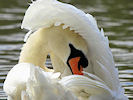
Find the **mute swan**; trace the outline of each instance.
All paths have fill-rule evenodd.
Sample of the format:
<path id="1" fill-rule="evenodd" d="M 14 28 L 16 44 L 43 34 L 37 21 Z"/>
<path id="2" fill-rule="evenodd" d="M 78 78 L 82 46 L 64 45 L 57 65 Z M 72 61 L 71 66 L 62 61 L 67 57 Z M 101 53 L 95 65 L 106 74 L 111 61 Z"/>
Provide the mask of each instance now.
<path id="1" fill-rule="evenodd" d="M 23 20 L 22 27 L 23 28 L 30 30 L 28 34 L 31 34 L 24 45 L 21 52 L 19 62 L 8 74 L 4 84 L 4 90 L 8 95 L 10 100 L 53 100 L 53 95 L 55 100 L 129 100 L 124 94 L 124 89 L 121 87 L 118 76 L 118 69 L 116 69 L 114 64 L 113 57 L 108 44 L 108 39 L 104 35 L 103 30 L 99 31 L 96 21 L 91 14 L 87 14 L 71 5 L 62 3 L 55 0 L 37 0 L 31 4 L 26 12 Z M 48 54 L 50 54 L 54 72 L 60 72 L 61 74 L 50 72 L 53 71 L 44 66 L 45 61 Z M 41 70 L 35 65 L 41 67 Z M 50 77 L 55 76 L 54 79 Z"/>

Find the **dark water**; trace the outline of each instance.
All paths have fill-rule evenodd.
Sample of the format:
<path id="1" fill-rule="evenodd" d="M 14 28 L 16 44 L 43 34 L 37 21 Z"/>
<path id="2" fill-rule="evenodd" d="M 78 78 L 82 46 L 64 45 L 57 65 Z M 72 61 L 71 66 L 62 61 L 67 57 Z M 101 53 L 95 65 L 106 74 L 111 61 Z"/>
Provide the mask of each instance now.
<path id="1" fill-rule="evenodd" d="M 110 42 L 110 46 L 113 53 L 116 64 L 116 68 L 118 66 L 120 75 L 119 75 L 122 86 L 125 88 L 126 92 L 125 92 L 128 97 L 132 100 L 133 100 L 133 0 L 63 0 L 59 0 L 65 2 L 72 4 L 88 13 L 92 14 L 98 21 L 99 27 L 103 27 L 106 34 L 109 38 Z M 7 73 L 17 62 L 19 57 L 20 50 L 22 46 L 23 42 L 23 38 L 26 32 L 26 31 L 20 29 L 22 19 L 25 11 L 28 6 L 27 2 L 31 2 L 30 1 L 22 0 L 0 0 L 0 99 L 6 99 L 6 95 L 4 93 L 2 89 L 3 83 Z"/>

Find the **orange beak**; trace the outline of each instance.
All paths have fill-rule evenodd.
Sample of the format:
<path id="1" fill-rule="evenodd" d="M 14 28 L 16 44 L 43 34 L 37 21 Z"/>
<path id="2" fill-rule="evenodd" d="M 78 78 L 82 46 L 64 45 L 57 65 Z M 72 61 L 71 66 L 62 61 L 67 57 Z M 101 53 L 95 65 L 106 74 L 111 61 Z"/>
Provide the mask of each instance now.
<path id="1" fill-rule="evenodd" d="M 72 58 L 69 60 L 69 64 L 73 73 L 74 74 L 79 75 L 83 75 L 83 71 L 82 73 L 83 70 L 83 67 L 81 66 L 82 65 L 78 66 L 78 62 L 80 61 L 80 57 L 74 57 L 76 58 Z"/>

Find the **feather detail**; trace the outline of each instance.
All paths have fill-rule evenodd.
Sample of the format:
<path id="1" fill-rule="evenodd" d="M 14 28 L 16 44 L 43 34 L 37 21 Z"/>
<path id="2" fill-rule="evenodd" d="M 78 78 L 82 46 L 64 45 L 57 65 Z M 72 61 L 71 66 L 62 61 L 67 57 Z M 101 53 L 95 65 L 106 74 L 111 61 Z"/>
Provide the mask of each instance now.
<path id="1" fill-rule="evenodd" d="M 25 35 L 24 40 L 25 43 L 29 37 L 32 33 L 32 31 L 30 31 Z"/>
<path id="2" fill-rule="evenodd" d="M 102 27 L 101 29 L 101 33 L 103 37 L 104 36 L 104 32 Z"/>
<path id="3" fill-rule="evenodd" d="M 60 84 L 58 82 L 60 74 L 61 73 L 46 72 L 42 69 L 29 63 L 19 63 L 11 69 L 11 70 L 8 74 L 8 75 L 4 84 L 4 90 L 8 95 L 8 100 L 78 100 L 76 96 L 71 92 L 66 89 Z"/>
<path id="4" fill-rule="evenodd" d="M 108 98 L 112 98 L 113 97 L 112 92 L 107 86 L 95 80 L 90 79 L 84 76 L 76 75 L 71 76 L 73 75 L 70 76 L 67 76 L 63 78 L 60 82 L 62 84 L 68 89 L 71 91 L 72 91 L 76 94 L 78 95 L 76 96 L 80 96 L 79 93 L 81 94 L 81 93 L 83 94 L 81 95 L 86 94 L 86 98 L 87 96 L 88 98 L 90 100 L 89 98 L 91 98 L 91 96 L 96 96 L 100 94 L 104 96 L 100 97 L 100 95 L 98 100 L 108 100 L 106 99 L 101 99 L 104 98 L 108 95 Z M 106 94 L 106 96 L 104 95 L 102 94 Z M 83 97 L 85 96 L 83 96 L 81 96 Z"/>
<path id="5" fill-rule="evenodd" d="M 102 83 L 105 84 L 105 82 L 98 77 L 93 74 L 89 73 L 83 71 L 83 73 L 92 79 L 93 79 Z"/>
<path id="6" fill-rule="evenodd" d="M 96 80 L 91 79 L 85 76 L 77 75 L 69 75 L 71 76 L 67 76 L 63 78 L 61 78 L 63 79 L 58 82 L 63 85 L 64 85 L 65 88 L 71 91 L 79 98 L 82 98 L 79 100 L 128 100 L 128 98 L 122 94 L 116 94 L 116 92 L 111 90 L 108 86 L 105 86 L 107 85 Z M 87 72 L 86 73 L 87 75 Z"/>
<path id="7" fill-rule="evenodd" d="M 18 64 L 13 67 L 8 74 L 4 83 L 4 87 L 3 85 L 4 90 L 8 95 L 9 100 L 20 100 L 21 96 L 21 90 L 23 90 L 26 86 L 25 82 L 26 83 L 27 82 L 30 75 L 30 66 L 32 66 L 32 64 L 24 63 L 20 63 L 22 64 Z"/>
<path id="8" fill-rule="evenodd" d="M 64 25 L 63 24 L 63 29 L 65 29 L 69 27 L 70 26 Z"/>
<path id="9" fill-rule="evenodd" d="M 58 26 L 62 25 L 61 24 L 61 22 L 57 22 L 53 25 Z"/>
<path id="10" fill-rule="evenodd" d="M 60 74 L 61 73 L 46 72 L 38 67 L 32 67 L 31 65 L 30 72 L 30 76 L 27 83 L 26 84 L 26 92 L 24 93 L 28 93 L 25 95 L 28 95 L 30 99 L 31 100 L 77 100 L 77 98 L 69 91 L 64 89 L 64 87 L 60 84 L 58 82 Z"/>
<path id="11" fill-rule="evenodd" d="M 86 18 L 87 16 L 89 20 L 93 26 L 94 28 L 95 26 L 95 30 L 99 31 L 97 24 L 97 22 L 93 16 L 89 14 L 86 14 Z"/>

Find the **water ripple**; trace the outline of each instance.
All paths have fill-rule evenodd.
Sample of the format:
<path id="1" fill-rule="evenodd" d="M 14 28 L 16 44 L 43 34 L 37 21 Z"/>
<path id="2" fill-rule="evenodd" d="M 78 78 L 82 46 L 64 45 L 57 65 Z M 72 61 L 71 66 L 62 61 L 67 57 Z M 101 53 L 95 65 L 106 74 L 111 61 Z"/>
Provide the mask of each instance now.
<path id="1" fill-rule="evenodd" d="M 111 39 L 110 43 L 111 43 L 118 46 L 122 46 L 129 47 L 133 47 L 133 41 L 124 41 L 114 40 L 112 41 Z"/>
<path id="2" fill-rule="evenodd" d="M 16 14 L 17 13 L 25 13 L 26 9 L 20 8 L 4 8 L 0 10 L 3 12 L 10 13 Z"/>
<path id="3" fill-rule="evenodd" d="M 0 30 L 11 29 L 20 28 L 21 26 L 21 24 L 13 24 L 9 25 L 6 25 L 0 26 Z"/>
<path id="4" fill-rule="evenodd" d="M 6 14 L 2 13 L 4 14 L 0 13 L 0 20 L 14 20 L 14 21 L 18 20 L 22 20 L 23 17 L 18 15 L 12 14 Z"/>

